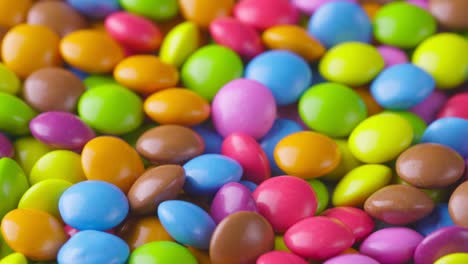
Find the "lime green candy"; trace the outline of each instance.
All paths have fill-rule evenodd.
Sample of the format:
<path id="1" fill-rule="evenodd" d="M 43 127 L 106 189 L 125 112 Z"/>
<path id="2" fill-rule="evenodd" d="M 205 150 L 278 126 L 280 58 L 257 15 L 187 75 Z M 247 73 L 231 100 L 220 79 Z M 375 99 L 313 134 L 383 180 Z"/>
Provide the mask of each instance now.
<path id="1" fill-rule="evenodd" d="M 19 98 L 13 95 L 4 92 L 0 92 L 0 130 L 9 133 L 13 135 L 21 135 L 29 133 L 29 121 L 37 114 L 34 110 L 23 101 Z"/>
<path id="2" fill-rule="evenodd" d="M 47 179 L 35 184 L 28 189 L 23 195 L 20 201 L 19 200 L 18 208 L 22 208 L 37 209 L 48 213 L 54 216 L 59 219 L 61 218 L 58 207 L 58 204 L 60 197 L 64 191 L 73 185 L 73 184 L 67 181 L 60 179 Z"/>
<path id="3" fill-rule="evenodd" d="M 290 252 L 290 251 L 287 247 L 284 241 L 283 236 L 279 235 L 276 235 L 275 238 L 274 250 L 279 251 L 283 251 Z"/>
<path id="4" fill-rule="evenodd" d="M 1 220 L 5 214 L 14 209 L 17 208 L 18 203 L 22 196 L 26 191 L 29 187 L 28 183 L 27 178 L 20 166 L 12 159 L 8 158 L 1 158 L 0 161 L 0 217 Z"/>
<path id="5" fill-rule="evenodd" d="M 335 140 L 335 142 L 338 146 L 339 150 L 341 154 L 341 158 L 340 162 L 336 168 L 330 173 L 320 178 L 327 181 L 338 181 L 345 175 L 350 171 L 361 164 L 359 160 L 355 158 L 349 149 L 347 140 Z"/>
<path id="6" fill-rule="evenodd" d="M 0 86 L 0 92 L 6 92 L 4 93 L 14 94 L 18 93 L 18 92 L 20 88 L 20 81 L 16 74 L 12 72 L 9 68 L 7 68 L 4 64 L 0 63 L 0 81 L 1 79 Z"/>
<path id="7" fill-rule="evenodd" d="M 335 189 L 332 198 L 332 202 L 334 206 L 353 206 L 357 207 L 363 205 L 366 199 L 376 191 L 389 184 L 392 178 L 392 172 L 390 168 L 384 165 L 378 164 L 365 164 L 353 169 L 340 180 Z"/>
<path id="8" fill-rule="evenodd" d="M 317 200 L 317 204 L 316 215 L 320 214 L 322 212 L 328 207 L 329 199 L 329 193 L 327 188 L 325 184 L 321 181 L 317 179 L 312 179 L 308 180 L 308 182 L 311 187 L 312 187 L 316 195 Z"/>
<path id="9" fill-rule="evenodd" d="M 87 77 L 82 81 L 87 89 L 95 88 L 96 87 L 105 84 L 117 84 L 117 83 L 112 76 L 106 75 L 91 75 Z"/>
<path id="10" fill-rule="evenodd" d="M 22 168 L 27 175 L 29 175 L 32 168 L 39 158 L 40 158 L 47 153 L 53 149 L 43 143 L 32 137 L 26 137 L 18 139 L 14 142 L 15 154 L 15 159 Z"/>
<path id="11" fill-rule="evenodd" d="M 129 260 L 129 264 L 152 263 L 176 263 L 193 264 L 197 264 L 197 260 L 190 252 L 187 248 L 174 242 L 168 241 L 158 241 L 145 244 L 135 249 L 130 256 Z"/>
<path id="12" fill-rule="evenodd" d="M 170 19 L 176 16 L 178 12 L 178 5 L 177 0 L 120 0 L 121 5 L 126 11 L 140 15 L 155 20 L 165 20 Z"/>
<path id="13" fill-rule="evenodd" d="M 208 100 L 212 100 L 219 89 L 231 80 L 241 77 L 243 73 L 243 65 L 240 57 L 233 51 L 225 47 L 217 45 L 208 45 L 198 50 L 190 56 L 183 66 L 182 68 L 181 77 L 182 81 L 187 88 L 192 90 L 201 96 Z"/>
<path id="14" fill-rule="evenodd" d="M 142 100 L 134 93 L 128 89 L 118 84 L 104 84 L 88 90 L 81 96 L 78 105 L 78 112 L 81 119 L 90 126 L 99 132 L 109 134 L 114 134 L 118 135 L 127 133 L 137 128 L 142 124 L 144 116 L 143 111 Z"/>
<path id="15" fill-rule="evenodd" d="M 423 134 L 427 127 L 427 125 L 423 119 L 422 119 L 417 115 L 411 112 L 403 111 L 385 111 L 383 112 L 393 113 L 398 115 L 408 121 L 411 126 L 413 129 L 413 139 L 412 144 L 416 144 L 420 142 L 421 139 Z"/>
<path id="16" fill-rule="evenodd" d="M 397 114 L 389 113 L 379 113 L 381 114 L 374 115 L 366 119 L 355 128 L 348 139 L 348 145 L 351 152 L 356 158 L 365 163 L 383 163 L 394 159 L 411 144 L 413 137 L 413 129 L 407 120 Z"/>
<path id="17" fill-rule="evenodd" d="M 160 47 L 159 56 L 162 61 L 173 66 L 180 67 L 193 52 L 195 52 L 199 45 L 200 37 L 199 29 L 195 23 L 187 21 L 180 24 L 171 29 L 164 39 Z"/>
<path id="18" fill-rule="evenodd" d="M 468 40 L 459 35 L 452 33 L 441 33 L 428 38 L 417 47 L 414 52 L 412 58 L 412 62 L 416 65 L 422 68 L 432 75 L 436 82 L 437 87 L 443 89 L 449 89 L 454 88 L 461 84 L 468 79 Z"/>
<path id="19" fill-rule="evenodd" d="M 451 253 L 440 258 L 436 261 L 435 260 L 434 264 L 463 264 L 468 263 L 468 253 Z"/>
<path id="20" fill-rule="evenodd" d="M 368 44 L 357 42 L 347 42 L 335 46 L 324 55 L 319 65 L 319 70 L 322 76 L 329 81 L 336 82 L 351 86 L 361 86 L 371 81 L 384 67 L 384 60 L 376 48 Z"/>
<path id="21" fill-rule="evenodd" d="M 12 253 L 0 260 L 0 264 L 28 264 L 28 260 L 27 259 L 23 254 L 19 253 Z"/>
<path id="22" fill-rule="evenodd" d="M 419 189 L 427 194 L 436 204 L 439 203 L 445 203 L 447 202 L 449 197 L 450 197 L 450 190 L 446 188 L 447 189 L 425 189 L 419 188 Z M 410 184 L 404 181 L 399 177 L 397 176 L 395 180 L 396 185 L 397 184 L 410 185 Z"/>
<path id="23" fill-rule="evenodd" d="M 412 48 L 419 44 L 422 41 L 436 32 L 437 26 L 435 18 L 427 11 L 415 5 L 403 2 L 393 2 L 385 5 L 379 9 L 374 18 L 374 34 L 377 40 L 382 43 L 402 48 Z"/>
<path id="24" fill-rule="evenodd" d="M 313 130 L 332 137 L 343 137 L 348 136 L 354 128 L 363 120 L 367 117 L 367 110 L 364 102 L 356 92 L 350 88 L 338 83 L 322 83 L 313 86 L 303 94 L 299 101 L 298 109 L 302 120 Z"/>
<path id="25" fill-rule="evenodd" d="M 81 156 L 73 151 L 65 150 L 56 150 L 49 152 L 43 156 L 36 162 L 31 171 L 30 175 L 29 180 L 31 184 L 35 184 L 41 181 L 49 179 L 61 179 L 67 181 L 71 183 L 75 183 L 86 180 L 86 178 L 82 168 L 81 161 Z"/>

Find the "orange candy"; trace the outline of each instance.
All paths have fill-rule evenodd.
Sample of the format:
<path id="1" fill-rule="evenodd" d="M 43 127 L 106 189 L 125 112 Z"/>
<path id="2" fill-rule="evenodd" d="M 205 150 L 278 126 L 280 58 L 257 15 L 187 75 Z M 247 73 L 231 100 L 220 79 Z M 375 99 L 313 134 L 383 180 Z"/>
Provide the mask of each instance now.
<path id="1" fill-rule="evenodd" d="M 114 70 L 114 77 L 117 82 L 139 93 L 148 94 L 166 88 L 173 87 L 179 82 L 179 74 L 177 70 L 174 66 L 162 62 L 158 57 L 151 55 L 135 55 L 126 58 L 119 63 Z"/>
<path id="2" fill-rule="evenodd" d="M 192 247 L 188 247 L 188 249 L 197 260 L 199 264 L 210 264 L 212 263 L 210 259 L 209 252 L 198 249 Z"/>
<path id="3" fill-rule="evenodd" d="M 377 114 L 383 111 L 383 109 L 375 100 L 372 96 L 367 88 L 357 88 L 355 89 L 354 89 L 363 100 L 365 104 L 367 109 L 368 115 L 369 116 Z"/>
<path id="4" fill-rule="evenodd" d="M 193 22 L 202 27 L 207 28 L 214 19 L 221 17 L 229 16 L 232 10 L 234 4 L 234 0 L 179 0 L 179 4 L 182 14 L 185 19 Z"/>
<path id="5" fill-rule="evenodd" d="M 125 240 L 128 245 L 132 251 L 142 245 L 150 242 L 157 241 L 174 241 L 164 228 L 160 222 L 156 217 L 152 216 L 140 218 L 131 218 L 125 221 L 125 222 L 117 233 L 118 236 Z"/>
<path id="6" fill-rule="evenodd" d="M 0 0 L 0 26 L 7 27 L 12 27 L 25 21 L 26 19 L 27 13 L 32 4 L 32 0 Z"/>
<path id="7" fill-rule="evenodd" d="M 51 215 L 42 211 L 34 209 L 15 209 L 6 214 L 3 219 L 1 225 L 1 229 L 4 240 L 13 250 L 22 254 L 32 260 L 43 261 L 54 260 L 60 247 L 66 242 L 67 236 L 64 231 L 63 225 L 55 218 Z"/>
<path id="8" fill-rule="evenodd" d="M 363 9 L 366 13 L 370 19 L 372 21 L 380 8 L 381 7 L 380 4 L 373 2 L 365 2 L 367 3 L 363 3 L 362 6 Z"/>
<path id="9" fill-rule="evenodd" d="M 4 37 L 1 51 L 4 64 L 10 69 L 22 78 L 26 78 L 28 75 L 37 70 L 45 67 L 60 66 L 62 63 L 59 52 L 59 46 L 60 38 L 57 34 L 47 27 L 40 25 L 35 25 L 21 24 L 11 29 Z"/>
<path id="10" fill-rule="evenodd" d="M 333 140 L 326 136 L 315 132 L 307 131 L 301 131 L 289 135 L 279 141 L 274 150 L 274 158 L 277 164 L 286 174 L 306 179 L 316 178 L 324 175 L 330 172 L 337 167 L 341 159 L 341 154 L 337 145 Z"/>
<path id="11" fill-rule="evenodd" d="M 145 113 L 153 120 L 161 124 L 175 124 L 187 126 L 195 125 L 204 122 L 210 116 L 210 107 L 209 102 L 191 90 L 180 88 L 170 88 L 155 93 L 146 99 L 144 106 Z"/>
<path id="12" fill-rule="evenodd" d="M 108 182 L 113 184 L 120 188 L 126 194 L 134 182 L 144 171 L 144 166 L 142 161 L 137 152 L 126 142 L 116 137 L 108 136 L 100 136 L 89 141 L 84 147 L 81 156 L 81 161 L 84 173 L 89 180 L 99 180 Z"/>
<path id="13" fill-rule="evenodd" d="M 318 59 L 325 53 L 325 49 L 323 45 L 317 40 L 308 34 L 308 33 L 304 28 L 294 25 L 281 25 L 279 26 L 275 26 L 268 29 L 262 34 L 262 39 L 264 43 L 268 48 L 273 49 L 279 49 L 288 50 L 296 53 L 301 56 L 308 61 L 314 61 Z"/>
<path id="14" fill-rule="evenodd" d="M 60 44 L 60 52 L 65 61 L 72 66 L 89 73 L 104 73 L 112 71 L 115 66 L 123 59 L 124 55 L 123 49 L 119 46 L 120 45 L 103 31 L 86 29 L 73 32 L 63 38 Z"/>

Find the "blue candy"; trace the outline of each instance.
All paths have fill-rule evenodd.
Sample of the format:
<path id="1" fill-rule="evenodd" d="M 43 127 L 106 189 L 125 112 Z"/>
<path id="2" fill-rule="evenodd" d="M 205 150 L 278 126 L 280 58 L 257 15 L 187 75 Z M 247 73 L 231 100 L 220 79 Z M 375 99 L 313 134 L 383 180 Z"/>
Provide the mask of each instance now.
<path id="1" fill-rule="evenodd" d="M 84 181 L 76 184 L 67 189 L 61 196 L 59 202 L 59 210 L 63 220 L 70 226 L 79 230 L 107 230 L 116 226 L 124 220 L 128 213 L 129 209 L 128 201 L 125 194 L 119 188 L 112 184 L 101 181 Z"/>
<path id="2" fill-rule="evenodd" d="M 258 185 L 253 182 L 247 180 L 243 180 L 239 182 L 241 184 L 248 188 L 251 191 L 249 192 L 254 192 Z"/>
<path id="3" fill-rule="evenodd" d="M 458 152 L 462 156 L 465 158 L 468 158 L 468 120 L 460 118 L 448 117 L 435 120 L 429 125 L 425 131 L 421 139 L 421 143 L 436 143 L 444 145 L 450 147 Z"/>
<path id="4" fill-rule="evenodd" d="M 247 66 L 245 72 L 245 78 L 255 80 L 263 84 L 270 89 L 278 105 L 287 105 L 296 102 L 305 90 L 310 87 L 312 80 L 312 72 L 306 61 L 302 58 L 294 53 L 288 51 L 278 50 L 274 50 L 272 51 L 264 52 L 253 59 Z"/>
<path id="5" fill-rule="evenodd" d="M 99 19 L 100 18 L 104 18 L 108 15 L 119 10 L 120 8 L 119 0 L 67 0 L 68 4 L 77 10 L 85 15 L 90 17 Z"/>
<path id="6" fill-rule="evenodd" d="M 392 66 L 382 71 L 372 83 L 370 89 L 372 95 L 379 105 L 387 109 L 396 110 L 405 110 L 415 106 L 423 101 L 432 93 L 435 88 L 435 82 L 432 76 L 419 67 L 409 63 L 405 63 Z"/>
<path id="7" fill-rule="evenodd" d="M 443 204 L 438 204 L 434 209 L 431 214 L 420 220 L 414 224 L 415 230 L 420 233 L 426 236 L 435 231 L 441 228 L 455 225 L 450 217 L 448 209 L 448 205 L 445 203 Z"/>
<path id="8" fill-rule="evenodd" d="M 190 194 L 197 195 L 210 195 L 214 194 L 225 184 L 231 182 L 237 182 L 241 179 L 243 172 L 241 165 L 237 161 L 225 156 L 217 154 L 205 154 L 200 156 L 196 157 L 189 161 L 183 166 L 186 173 L 186 178 L 184 187 L 184 191 Z"/>
<path id="9" fill-rule="evenodd" d="M 219 154 L 221 153 L 221 147 L 223 140 L 223 138 L 217 133 L 213 130 L 211 130 L 202 126 L 195 126 L 197 127 L 193 127 L 193 130 L 199 134 L 203 139 L 205 144 L 205 149 L 204 153 L 206 154 L 210 153 Z"/>
<path id="10" fill-rule="evenodd" d="M 57 258 L 58 264 L 103 264 L 105 263 L 120 264 L 126 263 L 126 261 L 129 256 L 130 252 L 129 248 L 125 242 L 117 236 L 103 232 L 91 230 L 79 232 L 70 238 L 61 248 L 58 253 Z"/>
<path id="11" fill-rule="evenodd" d="M 360 6 L 354 3 L 337 1 L 333 2 L 330 2 L 319 7 L 311 17 L 308 26 L 308 32 L 328 48 L 344 42 L 355 41 L 368 43 L 371 41 L 372 33 L 372 26 L 367 14 Z"/>
<path id="12" fill-rule="evenodd" d="M 208 249 L 209 247 L 210 240 L 216 226 L 214 221 L 209 214 L 199 207 L 191 203 L 178 200 L 169 200 L 161 203 L 158 207 L 157 214 L 161 223 L 165 229 L 177 242 L 197 248 L 202 249 Z"/>

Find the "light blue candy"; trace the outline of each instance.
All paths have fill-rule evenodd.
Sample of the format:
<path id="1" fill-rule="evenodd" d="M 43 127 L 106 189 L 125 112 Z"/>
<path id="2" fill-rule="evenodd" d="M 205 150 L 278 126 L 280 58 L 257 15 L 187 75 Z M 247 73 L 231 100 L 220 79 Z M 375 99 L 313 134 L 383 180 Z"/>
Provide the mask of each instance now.
<path id="1" fill-rule="evenodd" d="M 445 203 L 443 204 L 438 204 L 434 209 L 431 214 L 420 220 L 414 224 L 415 230 L 425 236 L 426 236 L 435 231 L 441 228 L 455 225 L 450 217 L 448 209 L 448 205 Z"/>
<path id="2" fill-rule="evenodd" d="M 429 125 L 425 131 L 421 139 L 421 143 L 436 143 L 444 145 L 450 147 L 458 152 L 462 156 L 465 158 L 468 158 L 468 120 L 460 118 L 448 117 L 435 120 Z"/>
<path id="3" fill-rule="evenodd" d="M 67 0 L 67 3 L 75 9 L 87 16 L 94 18 L 103 18 L 110 14 L 119 10 L 120 8 L 119 0 Z"/>
<path id="4" fill-rule="evenodd" d="M 202 126 L 195 126 L 197 127 L 193 127 L 193 130 L 199 134 L 202 138 L 204 141 L 205 145 L 205 149 L 204 153 L 206 154 L 210 153 L 219 154 L 221 153 L 221 147 L 223 140 L 223 138 L 217 133 L 213 130 L 211 130 Z"/>
<path id="5" fill-rule="evenodd" d="M 249 192 L 254 192 L 255 190 L 258 186 L 258 185 L 253 182 L 247 180 L 243 180 L 239 182 L 241 184 L 248 188 L 251 191 Z"/>
<path id="6" fill-rule="evenodd" d="M 208 249 L 209 247 L 210 240 L 216 226 L 214 221 L 209 214 L 199 207 L 191 203 L 178 200 L 163 201 L 158 207 L 157 214 L 161 223 L 165 229 L 177 242 L 197 248 L 202 249 Z"/>

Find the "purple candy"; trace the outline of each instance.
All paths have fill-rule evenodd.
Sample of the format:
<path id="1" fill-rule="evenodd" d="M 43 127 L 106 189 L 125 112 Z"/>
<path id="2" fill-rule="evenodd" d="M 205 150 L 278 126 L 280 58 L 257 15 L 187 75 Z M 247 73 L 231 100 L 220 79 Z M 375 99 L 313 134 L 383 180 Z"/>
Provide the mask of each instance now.
<path id="1" fill-rule="evenodd" d="M 292 0 L 292 3 L 301 11 L 309 15 L 310 15 L 322 5 L 330 2 L 339 1 L 343 1 L 352 2 L 356 3 L 358 1 L 354 0 Z"/>
<path id="2" fill-rule="evenodd" d="M 466 159 L 465 160 L 465 175 L 464 177 L 465 181 L 468 181 L 468 158 Z"/>
<path id="3" fill-rule="evenodd" d="M 221 188 L 219 189 L 214 198 L 211 206 L 210 213 L 215 222 L 218 223 L 227 216 L 233 213 L 241 211 L 250 211 L 255 212 L 257 211 L 254 199 L 252 197 L 249 189 L 245 186 L 240 183 L 234 182 L 226 184 Z"/>
<path id="4" fill-rule="evenodd" d="M 12 158 L 14 155 L 14 148 L 11 142 L 10 141 L 4 134 L 0 133 L 0 158 L 7 157 Z"/>
<path id="5" fill-rule="evenodd" d="M 371 234 L 364 240 L 360 247 L 360 252 L 377 260 L 382 264 L 402 264 L 406 263 L 412 259 L 415 250 L 418 245 L 424 238 L 421 234 L 409 228 L 403 227 L 392 227 L 388 228 L 382 229 Z"/>
<path id="6" fill-rule="evenodd" d="M 452 226 L 450 227 L 445 227 L 433 232 L 426 237 L 424 239 L 418 246 L 415 251 L 414 256 L 414 264 L 431 264 L 443 256 L 453 253 L 468 253 L 468 229 L 456 226 Z"/>
<path id="7" fill-rule="evenodd" d="M 402 50 L 395 47 L 388 46 L 382 45 L 377 48 L 379 53 L 380 53 L 383 58 L 385 63 L 385 67 L 387 68 L 394 65 L 399 64 L 407 63 L 408 62 L 408 58 L 405 52 Z"/>
<path id="8" fill-rule="evenodd" d="M 32 135 L 40 141 L 52 147 L 55 147 L 63 149 L 76 150 L 81 148 L 90 140 L 95 137 L 95 132 L 79 118 L 71 113 L 65 112 L 55 112 L 45 112 L 32 119 L 29 125 Z"/>
<path id="9" fill-rule="evenodd" d="M 418 115 L 419 116 L 428 124 L 435 120 L 436 116 L 439 111 L 444 105 L 448 99 L 446 95 L 443 92 L 435 90 L 432 94 L 423 101 L 417 105 L 410 109 L 410 111 Z"/>
<path id="10" fill-rule="evenodd" d="M 427 0 L 408 0 L 407 2 L 414 5 L 419 6 L 421 8 L 426 9 L 424 10 L 429 10 L 429 5 Z"/>
<path id="11" fill-rule="evenodd" d="M 367 256 L 359 254 L 346 254 L 344 255 L 340 255 L 332 258 L 323 263 L 324 264 L 350 264 L 354 263 L 365 264 L 380 264 L 379 262 Z"/>

